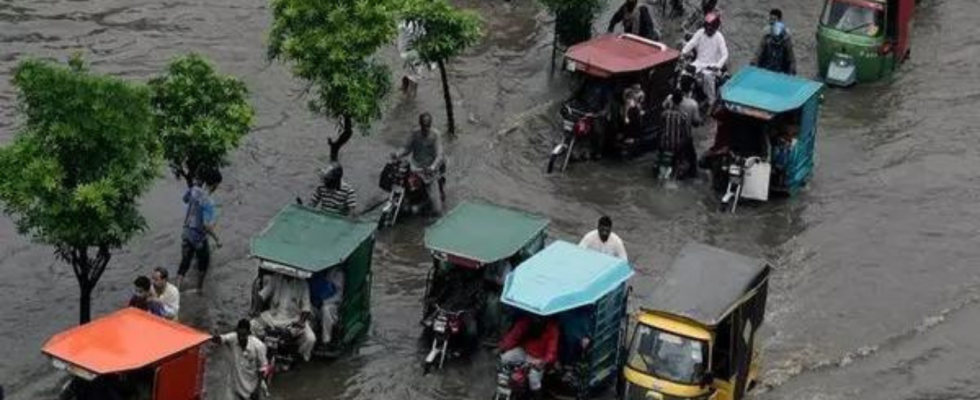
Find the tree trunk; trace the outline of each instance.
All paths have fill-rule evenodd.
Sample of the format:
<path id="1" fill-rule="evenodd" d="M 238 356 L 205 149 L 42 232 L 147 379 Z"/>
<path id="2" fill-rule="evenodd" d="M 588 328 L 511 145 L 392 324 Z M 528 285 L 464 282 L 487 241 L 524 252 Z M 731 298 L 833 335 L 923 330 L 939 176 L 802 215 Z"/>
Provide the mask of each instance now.
<path id="1" fill-rule="evenodd" d="M 455 135 L 455 124 L 454 113 L 449 83 L 444 60 L 439 60 L 437 63 L 440 73 L 442 82 L 443 92 L 447 117 L 447 131 L 449 135 Z"/>
<path id="2" fill-rule="evenodd" d="M 111 258 L 111 253 L 108 245 L 100 245 L 94 258 L 89 257 L 87 246 L 75 246 L 65 249 L 59 249 L 58 254 L 71 265 L 80 289 L 79 308 L 79 323 L 84 324 L 91 321 L 91 296 L 94 289 L 104 272 Z"/>
<path id="3" fill-rule="evenodd" d="M 92 289 L 94 288 L 94 284 L 84 283 L 80 283 L 79 315 L 79 324 L 83 325 L 91 321 L 91 299 Z"/>
<path id="4" fill-rule="evenodd" d="M 340 149 L 349 141 L 353 134 L 353 128 L 351 116 L 345 115 L 342 120 L 341 135 L 336 140 L 328 139 L 328 141 L 330 148 L 330 162 L 338 162 Z"/>

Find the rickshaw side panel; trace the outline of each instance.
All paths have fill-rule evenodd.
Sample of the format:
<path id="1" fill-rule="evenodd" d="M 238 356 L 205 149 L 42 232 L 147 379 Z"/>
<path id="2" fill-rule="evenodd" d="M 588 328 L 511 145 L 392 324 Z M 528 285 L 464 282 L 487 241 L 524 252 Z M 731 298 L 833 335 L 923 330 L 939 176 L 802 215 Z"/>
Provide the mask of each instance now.
<path id="1" fill-rule="evenodd" d="M 623 334 L 622 330 L 623 322 L 626 317 L 627 288 L 625 283 L 596 302 L 593 317 L 593 323 L 590 348 L 588 352 L 589 376 L 587 381 L 591 390 L 600 388 L 609 383 L 615 378 L 619 367 L 620 348 Z"/>
<path id="2" fill-rule="evenodd" d="M 895 24 L 894 28 L 895 32 L 895 43 L 894 52 L 895 56 L 899 62 L 904 61 L 906 55 L 909 51 L 911 46 L 911 30 L 912 26 L 911 21 L 914 15 L 915 5 L 915 0 L 889 0 L 889 13 L 893 13 L 894 17 L 891 23 Z"/>
<path id="3" fill-rule="evenodd" d="M 785 161 L 786 165 L 784 167 L 786 172 L 784 184 L 790 195 L 794 195 L 805 186 L 811 177 L 814 167 L 815 147 L 817 126 L 819 113 L 819 96 L 814 96 L 804 106 L 802 110 L 800 130 L 796 142 Z"/>
<path id="4" fill-rule="evenodd" d="M 341 328 L 341 343 L 346 347 L 366 334 L 370 325 L 371 317 L 370 311 L 373 253 L 376 238 L 372 238 L 362 243 L 348 259 L 346 263 L 344 295 L 344 299 L 339 311 Z"/>
<path id="5" fill-rule="evenodd" d="M 163 363 L 156 369 L 154 385 L 154 400 L 201 400 L 201 394 L 204 359 L 201 354 L 201 349 L 197 347 L 189 350 L 177 357 Z"/>

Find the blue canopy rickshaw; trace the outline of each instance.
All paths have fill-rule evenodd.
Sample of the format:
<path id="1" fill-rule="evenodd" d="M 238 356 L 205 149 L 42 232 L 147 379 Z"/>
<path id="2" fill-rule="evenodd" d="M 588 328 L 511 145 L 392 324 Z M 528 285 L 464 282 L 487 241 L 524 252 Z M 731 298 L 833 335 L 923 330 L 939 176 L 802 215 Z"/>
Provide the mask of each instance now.
<path id="1" fill-rule="evenodd" d="M 521 264 L 506 278 L 501 298 L 502 303 L 524 312 L 540 316 L 558 318 L 563 331 L 560 335 L 568 335 L 573 333 L 564 329 L 572 324 L 580 327 L 578 334 L 589 338 L 590 344 L 575 366 L 567 366 L 576 374 L 573 390 L 578 398 L 603 388 L 614 380 L 620 363 L 622 344 L 626 328 L 627 281 L 634 273 L 627 261 L 583 248 L 567 242 L 557 241 Z M 548 389 L 554 392 L 556 385 L 549 385 L 556 380 L 549 379 Z M 563 336 L 561 343 L 568 343 Z"/>
<path id="2" fill-rule="evenodd" d="M 716 171 L 715 178 L 727 178 L 729 183 L 735 179 L 737 185 L 729 185 L 727 197 L 732 199 L 732 210 L 739 197 L 767 201 L 770 191 L 791 195 L 796 194 L 809 180 L 812 174 L 821 94 L 823 84 L 796 76 L 777 73 L 754 67 L 746 67 L 733 76 L 721 89 L 722 111 L 719 117 L 719 127 L 712 153 L 727 152 L 733 162 Z"/>

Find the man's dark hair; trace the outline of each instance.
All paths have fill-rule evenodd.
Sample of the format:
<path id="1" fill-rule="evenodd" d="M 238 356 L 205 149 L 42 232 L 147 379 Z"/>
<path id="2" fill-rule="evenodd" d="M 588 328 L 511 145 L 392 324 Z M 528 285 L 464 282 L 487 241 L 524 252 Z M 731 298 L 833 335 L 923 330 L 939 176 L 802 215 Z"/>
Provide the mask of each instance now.
<path id="1" fill-rule="evenodd" d="M 150 289 L 151 283 L 150 279 L 145 276 L 139 276 L 134 280 L 134 284 L 136 287 L 145 291 L 149 291 Z"/>
<path id="2" fill-rule="evenodd" d="M 161 278 L 165 280 L 169 278 L 169 273 L 167 269 L 163 267 L 156 267 L 155 269 L 154 267 L 154 272 L 158 273 L 161 277 Z"/>
<path id="3" fill-rule="evenodd" d="M 772 10 L 771 8 L 769 15 L 771 16 L 775 16 L 780 22 L 783 18 L 783 14 L 780 8 L 774 8 Z"/>
<path id="4" fill-rule="evenodd" d="M 684 93 L 688 93 L 692 90 L 694 82 L 694 80 L 688 77 L 684 77 L 681 81 L 681 89 Z"/>
<path id="5" fill-rule="evenodd" d="M 237 323 L 236 327 L 236 331 L 238 330 L 242 330 L 246 329 L 250 331 L 251 329 L 251 325 L 249 320 L 247 319 L 241 318 Z"/>
<path id="6" fill-rule="evenodd" d="M 682 101 L 684 96 L 682 91 L 678 89 L 676 89 L 672 92 L 671 96 L 671 100 L 675 105 L 679 105 Z"/>
<path id="7" fill-rule="evenodd" d="M 607 226 L 611 227 L 612 225 L 612 221 L 610 217 L 608 216 L 602 215 L 604 216 L 601 216 L 598 222 L 599 226 Z"/>

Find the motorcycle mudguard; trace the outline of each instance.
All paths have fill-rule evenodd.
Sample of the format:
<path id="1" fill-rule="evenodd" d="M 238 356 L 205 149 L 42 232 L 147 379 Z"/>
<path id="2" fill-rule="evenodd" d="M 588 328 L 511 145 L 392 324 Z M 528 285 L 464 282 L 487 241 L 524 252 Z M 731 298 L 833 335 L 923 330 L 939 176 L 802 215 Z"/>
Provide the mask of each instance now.
<path id="1" fill-rule="evenodd" d="M 855 60 L 851 56 L 837 52 L 831 60 L 828 66 L 826 74 L 826 83 L 833 86 L 844 87 L 850 87 L 856 83 L 856 65 Z"/>

